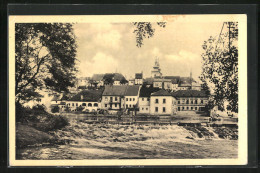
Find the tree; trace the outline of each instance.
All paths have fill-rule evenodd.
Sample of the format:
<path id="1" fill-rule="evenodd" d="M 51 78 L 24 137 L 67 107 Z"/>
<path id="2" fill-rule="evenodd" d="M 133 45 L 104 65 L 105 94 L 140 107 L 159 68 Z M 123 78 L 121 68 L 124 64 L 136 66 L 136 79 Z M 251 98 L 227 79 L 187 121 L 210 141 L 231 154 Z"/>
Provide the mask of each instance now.
<path id="1" fill-rule="evenodd" d="M 203 62 L 201 79 L 202 79 L 206 82 L 213 92 L 214 104 L 223 110 L 228 109 L 234 112 L 238 112 L 238 50 L 237 46 L 238 34 L 238 22 L 224 22 L 220 33 L 218 39 L 211 37 L 206 41 L 205 41 L 203 45 L 204 53 L 202 54 Z"/>
<path id="2" fill-rule="evenodd" d="M 120 84 L 124 85 L 125 84 L 129 82 L 123 77 L 120 81 Z"/>
<path id="3" fill-rule="evenodd" d="M 74 67 L 75 66 L 76 46 L 75 36 L 73 32 L 72 24 L 64 23 L 17 23 L 15 26 L 15 58 L 16 62 L 15 67 L 16 70 L 15 75 L 15 86 L 16 102 L 24 102 L 41 97 L 40 90 L 44 89 L 51 90 L 58 92 L 64 91 L 68 91 L 67 86 L 73 86 L 76 71 Z"/>
<path id="4" fill-rule="evenodd" d="M 155 31 L 155 30 L 152 25 L 152 23 L 148 22 L 136 22 L 132 23 L 136 26 L 136 30 L 135 28 L 134 32 L 136 35 L 136 44 L 137 42 L 136 46 L 140 48 L 143 44 L 144 37 L 145 38 L 149 38 L 153 36 Z M 166 22 L 157 22 L 157 25 L 164 28 L 166 27 Z"/>
<path id="5" fill-rule="evenodd" d="M 58 113 L 59 111 L 59 106 L 53 106 L 51 110 L 52 113 Z"/>

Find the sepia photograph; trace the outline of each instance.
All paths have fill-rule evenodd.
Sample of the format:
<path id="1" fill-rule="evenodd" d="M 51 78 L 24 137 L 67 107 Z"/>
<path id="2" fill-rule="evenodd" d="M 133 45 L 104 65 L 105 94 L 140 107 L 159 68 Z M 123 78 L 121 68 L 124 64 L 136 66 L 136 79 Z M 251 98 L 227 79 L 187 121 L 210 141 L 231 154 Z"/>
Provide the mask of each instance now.
<path id="1" fill-rule="evenodd" d="M 64 166 L 77 165 L 205 165 L 247 164 L 247 99 L 246 72 L 247 68 L 246 27 L 247 20 L 246 15 L 236 14 L 222 14 L 220 15 L 136 15 L 64 16 L 9 16 L 9 63 L 12 64 L 9 69 L 9 84 L 10 104 L 9 127 L 10 163 L 15 166 L 28 165 L 60 165 Z"/>

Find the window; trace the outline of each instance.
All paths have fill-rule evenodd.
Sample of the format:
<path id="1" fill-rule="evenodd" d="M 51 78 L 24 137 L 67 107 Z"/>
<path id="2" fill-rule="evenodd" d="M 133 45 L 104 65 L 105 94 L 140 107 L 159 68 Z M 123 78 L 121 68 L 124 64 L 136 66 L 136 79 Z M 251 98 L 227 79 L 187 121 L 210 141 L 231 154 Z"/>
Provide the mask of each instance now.
<path id="1" fill-rule="evenodd" d="M 76 106 L 78 106 L 78 103 L 76 103 Z"/>
<path id="2" fill-rule="evenodd" d="M 186 100 L 186 104 L 189 104 L 189 100 Z"/>
<path id="3" fill-rule="evenodd" d="M 178 107 L 178 111 L 180 111 L 180 107 Z"/>
<path id="4" fill-rule="evenodd" d="M 126 101 L 128 101 L 128 98 L 126 98 Z"/>
<path id="5" fill-rule="evenodd" d="M 182 107 L 182 110 L 184 110 L 184 107 Z"/>
<path id="6" fill-rule="evenodd" d="M 178 101 L 178 104 L 180 104 L 180 101 Z"/>
<path id="7" fill-rule="evenodd" d="M 191 107 L 191 110 L 193 110 L 193 107 Z"/>
<path id="8" fill-rule="evenodd" d="M 129 107 L 131 107 L 131 104 L 129 104 Z"/>
<path id="9" fill-rule="evenodd" d="M 147 98 L 147 101 L 150 101 L 150 98 Z"/>
<path id="10" fill-rule="evenodd" d="M 142 98 L 142 101 L 144 101 L 144 98 Z"/>
<path id="11" fill-rule="evenodd" d="M 166 103 L 166 99 L 163 99 L 163 103 Z"/>
<path id="12" fill-rule="evenodd" d="M 112 97 L 110 97 L 110 101 L 112 101 Z"/>
<path id="13" fill-rule="evenodd" d="M 143 106 L 142 109 L 143 110 L 144 110 Z"/>
<path id="14" fill-rule="evenodd" d="M 135 101 L 135 98 L 133 98 L 133 101 Z"/>
<path id="15" fill-rule="evenodd" d="M 187 110 L 189 110 L 189 107 L 187 107 Z"/>
<path id="16" fill-rule="evenodd" d="M 203 104 L 203 100 L 201 100 L 201 104 Z"/>
<path id="17" fill-rule="evenodd" d="M 196 105 L 198 103 L 196 98 L 195 103 Z"/>
<path id="18" fill-rule="evenodd" d="M 107 104 L 105 104 L 105 107 L 107 107 Z"/>
<path id="19" fill-rule="evenodd" d="M 117 107 L 117 104 L 115 104 L 115 107 Z"/>
<path id="20" fill-rule="evenodd" d="M 92 104 L 90 103 L 87 104 L 89 105 L 87 106 L 92 107 Z"/>
<path id="21" fill-rule="evenodd" d="M 193 100 L 191 100 L 191 104 L 193 104 Z"/>
<path id="22" fill-rule="evenodd" d="M 156 98 L 155 103 L 159 103 L 158 98 L 157 100 Z"/>
<path id="23" fill-rule="evenodd" d="M 132 101 L 131 97 L 129 100 L 130 101 Z"/>
<path id="24" fill-rule="evenodd" d="M 82 106 L 86 106 L 86 103 L 82 103 Z"/>
<path id="25" fill-rule="evenodd" d="M 195 110 L 197 110 L 197 107 L 195 107 Z"/>
<path id="26" fill-rule="evenodd" d="M 94 103 L 94 107 L 98 107 L 98 104 L 96 103 Z"/>
<path id="27" fill-rule="evenodd" d="M 74 103 L 72 103 L 72 106 L 74 106 Z"/>
<path id="28" fill-rule="evenodd" d="M 155 107 L 155 112 L 158 112 L 158 107 Z"/>
<path id="29" fill-rule="evenodd" d="M 126 108 L 128 108 L 128 104 L 126 104 Z"/>
<path id="30" fill-rule="evenodd" d="M 115 97 L 115 101 L 117 101 L 117 99 L 119 98 Z"/>
<path id="31" fill-rule="evenodd" d="M 148 108 L 145 109 L 148 110 Z"/>
<path id="32" fill-rule="evenodd" d="M 105 97 L 105 101 L 109 100 L 107 99 L 109 98 Z"/>
<path id="33" fill-rule="evenodd" d="M 164 106 L 163 108 L 163 112 L 166 112 L 166 108 Z"/>

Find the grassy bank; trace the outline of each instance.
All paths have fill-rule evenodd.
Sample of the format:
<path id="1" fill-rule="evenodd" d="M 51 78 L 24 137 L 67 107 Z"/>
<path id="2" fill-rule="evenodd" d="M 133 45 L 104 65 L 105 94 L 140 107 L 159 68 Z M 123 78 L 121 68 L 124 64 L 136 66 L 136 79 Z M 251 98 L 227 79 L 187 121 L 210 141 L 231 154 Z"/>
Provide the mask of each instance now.
<path id="1" fill-rule="evenodd" d="M 48 144 L 61 143 L 60 139 L 57 139 L 55 136 L 51 135 L 53 131 L 55 131 L 64 127 L 68 125 L 69 124 L 67 119 L 62 116 L 56 115 L 51 114 L 47 112 L 46 111 L 45 107 L 41 105 L 37 105 L 32 108 L 27 108 L 20 106 L 22 105 L 17 105 L 16 108 L 16 147 L 19 148 L 23 148 L 29 146 L 35 146 L 39 145 Z"/>

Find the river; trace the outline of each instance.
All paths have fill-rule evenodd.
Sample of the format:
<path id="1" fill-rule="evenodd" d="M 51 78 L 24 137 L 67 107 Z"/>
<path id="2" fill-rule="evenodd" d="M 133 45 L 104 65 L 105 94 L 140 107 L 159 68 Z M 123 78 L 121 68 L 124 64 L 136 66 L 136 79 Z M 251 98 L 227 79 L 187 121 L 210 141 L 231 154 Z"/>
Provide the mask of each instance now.
<path id="1" fill-rule="evenodd" d="M 49 145 L 34 147 L 29 147 L 17 150 L 17 159 L 46 160 L 56 160 L 71 159 L 75 160 L 90 159 L 192 159 L 215 158 L 237 158 L 238 154 L 238 140 L 223 139 L 218 137 L 218 134 L 214 133 L 215 129 L 212 127 L 202 128 L 208 133 L 198 133 L 195 131 L 176 125 L 131 125 L 109 124 L 100 123 L 98 124 L 89 124 L 79 120 L 71 119 L 70 121 L 70 125 L 61 130 L 56 131 L 51 133 L 56 137 L 67 142 L 63 145 Z"/>

